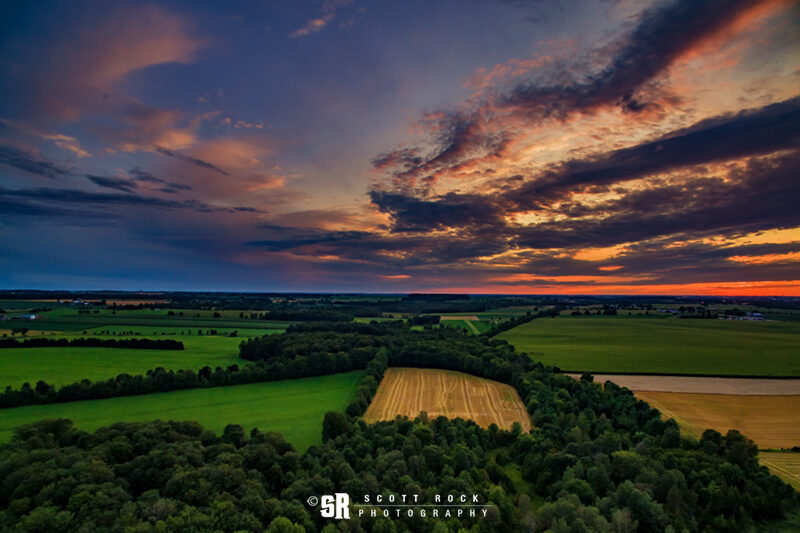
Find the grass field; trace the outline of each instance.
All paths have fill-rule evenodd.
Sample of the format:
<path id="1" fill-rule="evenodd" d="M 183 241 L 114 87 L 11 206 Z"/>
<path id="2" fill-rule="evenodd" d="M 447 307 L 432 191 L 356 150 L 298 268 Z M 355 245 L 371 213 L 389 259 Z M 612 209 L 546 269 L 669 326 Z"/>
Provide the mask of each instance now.
<path id="1" fill-rule="evenodd" d="M 13 434 L 13 428 L 45 418 L 71 418 L 77 427 L 89 431 L 121 421 L 174 420 L 178 421 L 195 420 L 218 435 L 227 424 L 241 424 L 248 433 L 254 426 L 263 431 L 279 431 L 299 450 L 303 451 L 311 445 L 320 443 L 322 423 L 325 412 L 332 410 L 343 411 L 352 399 L 363 372 L 357 371 L 320 377 L 204 389 L 200 389 L 106 399 L 4 409 L 0 410 L 0 442 L 7 442 Z"/>
<path id="2" fill-rule="evenodd" d="M 714 429 L 724 434 L 730 429 L 736 429 L 757 443 L 759 448 L 772 449 L 789 448 L 800 445 L 800 396 L 767 396 L 658 392 L 640 392 L 635 392 L 636 396 L 662 412 L 663 418 L 674 418 L 683 430 L 697 437 L 707 428 Z"/>
<path id="3" fill-rule="evenodd" d="M 390 368 L 386 372 L 377 392 L 364 417 L 369 422 L 394 419 L 398 415 L 404 415 L 414 419 L 424 410 L 431 419 L 440 416 L 470 419 L 485 427 L 493 423 L 504 429 L 510 429 L 514 421 L 520 422 L 525 432 L 531 429 L 530 418 L 516 391 L 509 385 L 454 371 L 411 368 Z"/>
<path id="4" fill-rule="evenodd" d="M 769 467 L 771 471 L 792 485 L 796 490 L 800 491 L 800 453 L 794 452 L 759 452 L 759 458 L 760 462 Z"/>
<path id="5" fill-rule="evenodd" d="M 519 350 L 548 365 L 555 365 L 566 371 L 624 372 L 772 376 L 800 376 L 800 322 L 759 322 L 679 319 L 661 319 L 606 317 L 559 318 L 536 319 L 497 336 L 511 343 Z"/>
<path id="6" fill-rule="evenodd" d="M 74 331 L 111 326 L 175 328 L 210 329 L 221 329 L 225 328 L 241 330 L 250 329 L 277 329 L 284 330 L 289 324 L 284 321 L 271 321 L 243 318 L 239 316 L 240 311 L 219 311 L 220 318 L 213 318 L 214 311 L 202 310 L 119 310 L 97 309 L 88 314 L 78 312 L 76 307 L 54 307 L 52 311 L 42 312 L 37 320 L 16 321 L 13 327 L 27 327 L 31 330 L 48 331 Z M 174 316 L 168 316 L 169 311 L 174 312 Z"/>
<path id="7" fill-rule="evenodd" d="M 52 385 L 62 385 L 79 381 L 85 378 L 94 381 L 112 378 L 122 373 L 137 375 L 159 366 L 172 370 L 185 369 L 197 370 L 207 365 L 213 368 L 244 362 L 238 357 L 239 338 L 212 336 L 195 336 L 191 337 L 172 336 L 168 338 L 183 341 L 185 349 L 181 351 L 113 348 L 59 347 L 0 349 L 0 387 L 11 386 L 16 388 L 27 382 L 33 385 L 41 379 Z"/>

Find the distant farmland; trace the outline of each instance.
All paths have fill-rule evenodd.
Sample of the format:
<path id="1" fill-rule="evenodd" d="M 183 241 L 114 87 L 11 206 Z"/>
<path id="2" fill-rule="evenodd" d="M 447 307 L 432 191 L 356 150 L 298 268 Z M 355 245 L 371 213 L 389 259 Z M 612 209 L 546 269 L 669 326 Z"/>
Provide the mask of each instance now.
<path id="1" fill-rule="evenodd" d="M 485 427 L 492 423 L 509 430 L 514 422 L 519 422 L 525 432 L 531 429 L 530 418 L 516 391 L 508 385 L 455 371 L 411 368 L 390 368 L 386 372 L 377 392 L 364 417 L 369 422 L 394 419 L 398 414 L 414 418 L 424 410 L 430 419 L 440 416 L 469 419 Z"/>
<path id="2" fill-rule="evenodd" d="M 79 429 L 90 431 L 121 421 L 148 421 L 153 420 L 198 421 L 206 428 L 220 434 L 227 424 L 240 424 L 248 433 L 252 427 L 258 427 L 262 432 L 271 431 L 281 432 L 301 453 L 310 446 L 321 442 L 322 422 L 326 411 L 333 410 L 343 411 L 352 399 L 363 372 L 358 371 L 347 373 L 301 379 L 180 391 L 106 399 L 21 407 L 0 410 L 0 443 L 10 440 L 14 428 L 45 418 L 70 418 Z"/>
<path id="3" fill-rule="evenodd" d="M 191 369 L 196 371 L 205 366 L 215 367 L 241 363 L 238 354 L 238 346 L 241 340 L 237 338 L 210 336 L 180 337 L 170 337 L 184 343 L 185 349 L 181 351 L 113 348 L 61 347 L 27 348 L 12 348 L 0 350 L 0 387 L 11 386 L 16 388 L 27 382 L 34 386 L 38 380 L 43 380 L 52 385 L 63 385 L 86 379 L 94 381 L 113 378 L 122 373 L 137 375 L 160 366 L 168 370 Z"/>
<path id="4" fill-rule="evenodd" d="M 714 429 L 724 434 L 730 429 L 736 429 L 754 441 L 761 448 L 776 449 L 800 446 L 800 396 L 768 396 L 658 392 L 639 392 L 635 395 L 663 413 L 663 418 L 674 418 L 684 430 L 698 438 L 706 428 Z"/>
<path id="5" fill-rule="evenodd" d="M 597 317 L 575 318 L 559 317 L 534 320 L 500 334 L 498 338 L 503 339 L 547 365 L 555 365 L 566 371 L 621 372 L 761 376 L 800 376 L 800 322 L 758 322 L 687 319 Z"/>

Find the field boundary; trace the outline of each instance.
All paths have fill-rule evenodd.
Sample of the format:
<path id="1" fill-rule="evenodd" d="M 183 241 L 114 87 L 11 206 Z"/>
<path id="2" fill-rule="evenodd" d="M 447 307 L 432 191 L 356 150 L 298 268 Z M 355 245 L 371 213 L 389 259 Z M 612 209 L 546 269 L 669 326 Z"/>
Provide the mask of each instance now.
<path id="1" fill-rule="evenodd" d="M 739 374 L 719 374 L 697 373 L 680 373 L 658 372 L 609 371 L 605 371 L 599 372 L 565 369 L 558 367 L 553 367 L 558 369 L 561 373 L 579 376 L 586 374 L 590 374 L 594 376 L 612 376 L 616 375 L 633 376 L 651 376 L 674 377 L 690 377 L 703 378 L 758 379 L 785 380 L 791 380 L 800 379 L 800 375 L 783 375 L 779 376 L 771 375 Z"/>
<path id="2" fill-rule="evenodd" d="M 789 379 L 779 381 L 757 378 L 713 377 L 684 376 L 638 375 L 606 374 L 607 381 L 634 391 L 712 394 L 722 394 L 746 396 L 800 396 L 800 379 Z M 580 379 L 580 374 L 566 374 L 576 379 Z"/>

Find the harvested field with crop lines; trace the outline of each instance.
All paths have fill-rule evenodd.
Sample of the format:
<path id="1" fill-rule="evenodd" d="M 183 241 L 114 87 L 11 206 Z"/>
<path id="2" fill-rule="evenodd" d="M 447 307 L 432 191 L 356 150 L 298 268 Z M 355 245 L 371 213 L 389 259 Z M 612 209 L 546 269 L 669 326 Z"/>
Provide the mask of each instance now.
<path id="1" fill-rule="evenodd" d="M 514 422 L 519 422 L 525 432 L 531 429 L 530 418 L 516 391 L 508 385 L 459 372 L 443 370 L 410 368 L 390 368 L 386 372 L 376 394 L 365 415 L 365 419 L 370 422 L 394 419 L 398 414 L 413 418 L 425 411 L 431 419 L 439 416 L 470 419 L 485 427 L 493 423 L 504 429 L 510 429 Z"/>

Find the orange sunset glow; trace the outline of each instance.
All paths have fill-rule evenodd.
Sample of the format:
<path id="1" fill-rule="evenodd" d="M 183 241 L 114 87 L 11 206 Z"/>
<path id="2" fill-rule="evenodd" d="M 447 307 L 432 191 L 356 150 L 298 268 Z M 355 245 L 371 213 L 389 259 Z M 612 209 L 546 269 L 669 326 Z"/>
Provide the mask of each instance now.
<path id="1" fill-rule="evenodd" d="M 588 2 L 568 11 L 546 2 L 467 3 L 456 10 L 446 3 L 421 10 L 347 0 L 299 6 L 271 6 L 261 15 L 246 16 L 214 5 L 111 3 L 105 10 L 63 5 L 30 12 L 20 6 L 2 42 L 3 98 L 0 102 L 0 224 L 4 288 L 63 288 L 196 289 L 258 291 L 449 292 L 516 294 L 800 296 L 800 103 L 798 3 L 787 0 Z"/>

